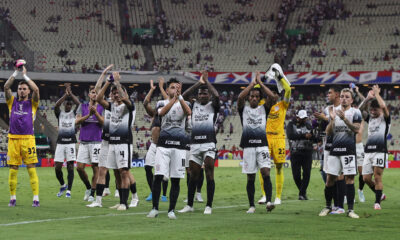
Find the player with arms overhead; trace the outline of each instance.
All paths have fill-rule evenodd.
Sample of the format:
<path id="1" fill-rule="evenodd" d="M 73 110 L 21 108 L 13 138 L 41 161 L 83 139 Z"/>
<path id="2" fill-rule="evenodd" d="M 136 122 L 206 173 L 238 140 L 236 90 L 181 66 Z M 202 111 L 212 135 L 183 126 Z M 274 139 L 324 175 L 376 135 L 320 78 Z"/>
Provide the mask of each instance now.
<path id="1" fill-rule="evenodd" d="M 33 202 L 32 207 L 39 207 L 39 182 L 35 167 L 35 165 L 38 161 L 37 157 L 33 123 L 35 118 L 40 98 L 39 93 L 39 89 L 35 83 L 28 77 L 26 68 L 22 65 L 23 78 L 26 80 L 18 83 L 17 98 L 12 95 L 11 87 L 19 72 L 17 69 L 5 83 L 4 88 L 7 106 L 8 106 L 10 119 L 9 124 L 7 164 L 10 166 L 9 173 L 9 182 L 10 198 L 9 207 L 16 207 L 16 199 L 17 177 L 19 167 L 23 162 L 27 165 L 27 169 L 33 194 Z M 30 98 L 31 91 L 33 96 Z M 19 63 L 17 62 L 17 68 Z"/>

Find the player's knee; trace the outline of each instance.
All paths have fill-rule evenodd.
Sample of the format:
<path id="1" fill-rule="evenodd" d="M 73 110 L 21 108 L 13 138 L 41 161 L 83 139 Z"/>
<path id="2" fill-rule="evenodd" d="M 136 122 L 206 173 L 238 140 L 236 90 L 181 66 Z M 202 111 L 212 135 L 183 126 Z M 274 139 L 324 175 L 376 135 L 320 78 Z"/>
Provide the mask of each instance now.
<path id="1" fill-rule="evenodd" d="M 248 174 L 247 177 L 247 181 L 250 182 L 254 182 L 255 180 L 255 174 Z"/>

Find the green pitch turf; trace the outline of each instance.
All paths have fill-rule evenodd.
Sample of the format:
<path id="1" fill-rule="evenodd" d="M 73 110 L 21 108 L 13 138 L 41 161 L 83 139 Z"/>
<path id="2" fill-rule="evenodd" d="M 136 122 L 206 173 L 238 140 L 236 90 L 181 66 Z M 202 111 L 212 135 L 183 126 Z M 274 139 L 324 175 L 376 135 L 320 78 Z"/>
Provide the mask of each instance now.
<path id="1" fill-rule="evenodd" d="M 31 208 L 32 196 L 26 169 L 20 169 L 18 176 L 17 207 L 11 209 L 7 205 L 9 200 L 8 183 L 8 168 L 0 168 L 0 239 L 108 239 L 257 239 L 400 239 L 400 202 L 399 183 L 400 170 L 386 169 L 384 173 L 384 192 L 388 197 L 382 204 L 382 210 L 376 212 L 373 207 L 375 197 L 366 185 L 365 190 L 366 203 L 355 203 L 355 211 L 360 215 L 360 219 L 350 219 L 344 215 L 319 217 L 318 213 L 324 206 L 323 183 L 318 170 L 313 168 L 308 194 L 310 201 L 297 201 L 298 193 L 292 178 L 291 169 L 285 169 L 285 180 L 282 203 L 271 213 L 266 213 L 264 206 L 257 205 L 256 214 L 245 214 L 248 207 L 246 191 L 246 177 L 239 168 L 219 168 L 215 170 L 216 182 L 216 190 L 212 215 L 203 215 L 205 203 L 195 203 L 195 213 L 177 214 L 178 219 L 174 221 L 167 218 L 168 203 L 160 203 L 160 213 L 157 219 L 149 219 L 145 216 L 151 209 L 151 202 L 146 202 L 145 198 L 149 192 L 143 168 L 132 169 L 138 183 L 139 207 L 120 212 L 107 208 L 119 202 L 113 195 L 103 198 L 103 208 L 89 209 L 83 200 L 84 186 L 76 173 L 71 199 L 55 197 L 59 187 L 53 168 L 39 168 L 38 173 L 40 184 L 40 208 Z M 187 190 L 185 180 L 181 180 L 181 191 L 177 205 L 178 210 L 184 207 Z M 260 196 L 260 189 L 257 177 L 256 188 L 256 201 Z M 206 201 L 206 184 L 204 184 L 202 196 Z M 111 179 L 111 189 L 114 194 L 113 173 Z M 271 170 L 274 190 L 274 171 Z M 66 170 L 63 176 L 66 180 Z M 356 179 L 356 189 L 359 184 Z M 87 168 L 89 174 L 91 169 Z"/>

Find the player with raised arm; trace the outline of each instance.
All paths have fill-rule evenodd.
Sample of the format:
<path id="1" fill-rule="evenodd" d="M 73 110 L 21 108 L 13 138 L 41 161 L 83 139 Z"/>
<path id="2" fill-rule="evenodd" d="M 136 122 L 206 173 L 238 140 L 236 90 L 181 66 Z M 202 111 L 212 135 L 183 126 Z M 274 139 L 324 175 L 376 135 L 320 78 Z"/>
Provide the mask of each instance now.
<path id="1" fill-rule="evenodd" d="M 150 85 L 150 89 L 143 102 L 146 111 L 149 116 L 152 117 L 152 123 L 150 128 L 151 134 L 152 142 L 149 149 L 146 154 L 145 159 L 145 169 L 147 182 L 149 186 L 151 192 L 146 199 L 146 201 L 152 201 L 152 194 L 153 178 L 154 178 L 152 170 L 154 166 L 155 162 L 156 149 L 159 136 L 160 132 L 160 120 L 156 110 L 152 108 L 150 104 L 151 100 L 151 96 L 152 96 L 156 87 L 151 79 Z M 167 196 L 166 196 L 168 185 L 168 179 L 163 179 L 162 184 L 163 194 L 162 192 L 161 201 L 163 202 L 167 202 Z M 164 99 L 168 99 L 168 95 L 164 92 L 164 78 L 160 77 L 159 80 L 159 85 L 160 91 Z"/>
<path id="2" fill-rule="evenodd" d="M 56 176 L 61 186 L 57 196 L 61 197 L 66 190 L 66 197 L 71 198 L 71 191 L 74 178 L 74 161 L 76 161 L 76 143 L 77 143 L 75 126 L 76 112 L 77 108 L 80 104 L 80 102 L 76 96 L 72 92 L 70 83 L 65 84 L 66 89 L 64 95 L 56 102 L 54 110 L 56 116 L 58 120 L 58 129 L 57 146 L 55 152 L 55 156 L 54 160 L 55 164 L 55 170 Z M 68 184 L 65 184 L 63 177 L 62 167 L 65 159 L 67 162 L 67 168 L 68 176 L 67 174 Z M 61 110 L 60 107 L 64 102 L 64 110 Z M 73 103 L 76 105 L 74 110 L 72 110 Z"/>
<path id="3" fill-rule="evenodd" d="M 98 175 L 98 158 L 101 146 L 102 126 L 104 122 L 103 111 L 104 113 L 104 108 L 99 104 L 97 104 L 96 99 L 97 93 L 94 86 L 89 86 L 89 103 L 83 103 L 79 105 L 77 112 L 76 125 L 81 125 L 80 132 L 80 142 L 77 159 L 77 171 L 86 188 L 84 197 L 84 201 L 94 202 L 94 196 Z M 85 168 L 85 164 L 91 164 L 93 172 L 92 180 L 92 184 L 90 184 Z"/>
<path id="4" fill-rule="evenodd" d="M 368 124 L 368 137 L 365 149 L 365 156 L 363 164 L 363 176 L 364 180 L 375 193 L 376 197 L 374 207 L 375 210 L 381 210 L 380 202 L 386 198 L 382 192 L 383 190 L 382 176 L 388 156 L 387 143 L 387 136 L 389 132 L 391 120 L 390 113 L 384 101 L 380 95 L 380 89 L 378 85 L 374 85 L 364 102 L 361 104 L 360 109 L 364 110 L 369 106 L 369 113 L 364 114 L 365 120 Z M 374 176 L 374 181 L 372 180 L 372 176 Z"/>
<path id="5" fill-rule="evenodd" d="M 152 191 L 153 199 L 153 207 L 147 216 L 148 217 L 153 218 L 158 216 L 158 211 L 161 188 L 161 183 L 164 177 L 168 177 L 171 179 L 170 200 L 168 215 L 169 219 L 177 219 L 174 211 L 179 194 L 180 188 L 180 179 L 185 177 L 185 162 L 186 155 L 185 148 L 187 139 L 185 135 L 185 124 L 187 116 L 191 114 L 190 104 L 184 101 L 183 97 L 181 95 L 181 83 L 173 77 L 168 81 L 167 86 L 168 100 L 163 100 L 158 102 L 156 107 L 158 114 L 161 118 L 161 130 L 156 151 L 155 174 Z"/>
<path id="6" fill-rule="evenodd" d="M 239 94 L 237 103 L 243 129 L 240 145 L 243 150 L 243 164 L 242 173 L 247 174 L 247 184 L 246 189 L 250 207 L 246 213 L 255 213 L 254 197 L 255 191 L 255 186 L 254 186 L 256 174 L 259 168 L 265 185 L 263 185 L 266 196 L 266 207 L 268 212 L 272 211 L 276 206 L 271 202 L 272 192 L 272 186 L 270 178 L 270 172 L 271 164 L 266 133 L 265 131 L 267 123 L 268 114 L 270 110 L 267 101 L 263 105 L 259 105 L 261 99 L 263 94 L 268 95 L 269 88 L 268 90 L 260 80 L 260 73 L 256 72 L 256 78 Z M 247 98 L 249 102 L 249 105 L 245 105 Z M 259 88 L 255 88 L 256 84 L 258 84 Z"/>
<path id="7" fill-rule="evenodd" d="M 126 92 L 120 83 L 120 76 L 118 72 L 113 72 L 108 81 L 104 84 L 97 97 L 97 101 L 106 109 L 108 109 L 111 113 L 109 131 L 109 147 L 106 167 L 109 169 L 116 169 L 120 173 L 116 175 L 117 181 L 120 181 L 120 203 L 113 207 L 119 210 L 126 210 L 130 207 L 136 207 L 139 200 L 137 194 L 135 180 L 130 172 L 132 152 L 132 134 L 131 127 L 133 119 L 134 104 L 130 100 Z M 109 102 L 104 99 L 105 92 L 112 82 L 111 91 L 113 102 Z M 129 190 L 132 190 L 132 200 L 130 205 L 128 207 Z M 100 193 L 96 199 L 97 204 L 101 206 L 101 195 Z M 101 185 L 99 191 L 102 192 L 104 186 Z"/>
<path id="8" fill-rule="evenodd" d="M 33 202 L 32 207 L 39 207 L 39 182 L 35 166 L 38 161 L 36 151 L 35 139 L 33 125 L 40 99 L 39 90 L 37 86 L 27 75 L 27 70 L 21 61 L 17 61 L 16 65 L 19 69 L 14 72 L 5 83 L 4 88 L 5 95 L 10 117 L 9 124 L 8 144 L 7 163 L 9 166 L 9 179 L 10 201 L 8 205 L 10 207 L 16 207 L 16 199 L 17 177 L 19 167 L 24 162 L 26 165 L 30 180 L 30 183 L 33 194 Z M 13 97 L 11 88 L 20 69 L 22 72 L 25 81 L 18 82 L 17 97 Z M 32 96 L 30 97 L 31 92 L 32 92 Z"/>
<path id="9" fill-rule="evenodd" d="M 291 89 L 281 68 L 278 64 L 272 64 L 267 73 L 268 77 L 273 78 L 278 84 L 282 85 L 285 93 L 282 101 L 278 101 L 279 95 L 275 93 L 273 97 L 269 97 L 269 101 L 272 103 L 268 114 L 268 123 L 266 127 L 266 131 L 268 142 L 268 147 L 274 162 L 276 174 L 275 180 L 276 184 L 276 194 L 274 204 L 277 205 L 281 204 L 283 184 L 284 182 L 283 165 L 286 159 L 286 145 L 284 125 L 287 109 L 289 108 L 291 95 Z M 264 185 L 262 175 L 260 175 L 261 188 L 263 192 L 263 197 L 257 202 L 263 205 L 266 201 L 264 190 Z"/>
<path id="10" fill-rule="evenodd" d="M 336 189 L 334 184 L 337 179 L 342 173 L 345 177 L 348 211 L 348 216 L 352 218 L 360 218 L 354 211 L 354 197 L 355 193 L 354 184 L 354 177 L 357 173 L 356 160 L 356 147 L 355 136 L 359 131 L 361 120 L 361 112 L 357 109 L 351 107 L 353 100 L 353 95 L 350 89 L 346 88 L 340 92 L 340 105 L 335 108 L 332 105 L 329 109 L 329 113 L 330 121 L 327 127 L 327 134 L 333 136 L 331 149 L 327 164 L 327 180 L 325 188 L 325 193 L 326 207 L 320 212 L 319 216 L 326 216 L 331 210 L 331 204 L 332 198 Z"/>
<path id="11" fill-rule="evenodd" d="M 189 163 L 190 173 L 190 177 L 188 189 L 188 203 L 179 213 L 194 212 L 193 204 L 197 183 L 200 179 L 201 170 L 204 163 L 206 175 L 207 185 L 207 203 L 203 214 L 212 214 L 212 204 L 215 190 L 214 171 L 214 163 L 217 150 L 216 147 L 216 141 L 215 124 L 220 107 L 218 91 L 215 88 L 208 80 L 208 72 L 203 72 L 199 82 L 195 84 L 183 93 L 183 96 L 186 100 L 197 88 L 198 90 L 197 98 L 192 107 L 192 118 L 191 116 L 192 125 Z"/>

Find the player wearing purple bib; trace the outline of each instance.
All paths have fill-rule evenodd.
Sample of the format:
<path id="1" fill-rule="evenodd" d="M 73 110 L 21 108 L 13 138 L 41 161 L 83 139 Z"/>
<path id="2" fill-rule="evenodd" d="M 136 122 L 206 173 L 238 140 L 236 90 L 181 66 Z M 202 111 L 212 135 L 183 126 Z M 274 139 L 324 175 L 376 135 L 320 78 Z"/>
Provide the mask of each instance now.
<path id="1" fill-rule="evenodd" d="M 81 124 L 80 134 L 79 138 L 80 142 L 77 159 L 77 170 L 81 179 L 86 186 L 86 190 L 84 200 L 94 201 L 94 196 L 98 174 L 98 156 L 100 152 L 101 145 L 102 127 L 104 120 L 103 113 L 104 109 L 101 105 L 96 103 L 97 94 L 93 86 L 90 86 L 89 91 L 89 103 L 84 103 L 79 106 L 77 111 L 76 124 Z M 85 164 L 91 164 L 93 170 L 92 185 L 89 181 L 85 169 Z"/>
<path id="2" fill-rule="evenodd" d="M 9 120 L 8 149 L 7 163 L 10 167 L 9 176 L 10 201 L 8 206 L 12 207 L 16 207 L 16 197 L 17 177 L 19 165 L 22 165 L 22 161 L 26 164 L 30 179 L 30 182 L 33 194 L 33 202 L 32 207 L 39 207 L 39 182 L 35 167 L 35 164 L 38 162 L 36 152 L 36 148 L 33 125 L 36 113 L 39 103 L 39 89 L 35 83 L 26 75 L 27 71 L 23 65 L 22 70 L 25 81 L 19 82 L 17 91 L 18 95 L 16 99 L 12 94 L 11 87 L 18 73 L 17 69 L 7 81 L 4 86 L 6 101 L 9 110 L 10 122 Z M 32 98 L 29 97 L 32 90 Z"/>

